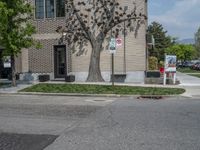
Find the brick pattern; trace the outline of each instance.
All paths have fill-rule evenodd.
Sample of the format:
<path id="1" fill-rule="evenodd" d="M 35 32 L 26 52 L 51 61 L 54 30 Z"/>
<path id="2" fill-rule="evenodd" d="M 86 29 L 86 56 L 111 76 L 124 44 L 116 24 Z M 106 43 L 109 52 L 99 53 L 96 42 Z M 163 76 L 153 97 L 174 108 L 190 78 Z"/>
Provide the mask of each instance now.
<path id="1" fill-rule="evenodd" d="M 35 37 L 40 37 L 40 41 L 43 46 L 42 49 L 38 49 L 32 48 L 29 49 L 28 54 L 29 71 L 35 73 L 49 73 L 54 72 L 54 58 L 53 45 L 58 45 L 58 39 L 54 38 L 52 33 L 56 33 L 55 31 L 58 26 L 65 26 L 65 18 L 47 19 L 37 20 L 33 19 L 32 22 L 36 27 L 37 31 L 37 36 Z M 126 69 L 128 71 L 145 71 L 145 59 L 146 43 L 145 38 L 147 23 L 142 25 L 138 32 L 138 36 L 135 38 L 133 33 L 129 34 L 126 38 L 126 63 L 124 65 L 124 51 L 123 47 L 118 49 L 115 55 L 115 72 L 124 73 L 124 66 L 126 65 Z M 91 47 L 88 47 L 84 54 L 80 56 L 76 56 L 76 54 L 72 54 L 71 50 L 67 50 L 67 72 L 88 72 L 91 51 Z M 108 51 L 105 49 L 101 54 L 101 71 L 111 71 L 111 57 Z M 136 0 L 138 5 L 138 9 L 143 9 L 143 11 L 147 13 L 146 8 L 145 0 Z M 123 6 L 130 6 L 130 0 L 118 0 L 123 2 Z M 49 35 L 47 34 L 50 33 L 53 38 L 45 38 Z M 34 0 L 30 0 L 30 2 L 34 5 Z M 45 33 L 44 40 L 42 38 Z M 123 35 L 121 35 L 121 36 L 123 40 Z"/>
<path id="2" fill-rule="evenodd" d="M 145 23 L 139 29 L 137 37 L 135 37 L 134 32 L 129 33 L 127 37 L 126 38 L 126 47 L 125 52 L 126 50 L 126 54 L 125 64 L 124 61 L 124 47 L 122 46 L 121 48 L 117 49 L 117 53 L 115 55 L 115 72 L 118 73 L 124 73 L 124 71 L 144 71 L 146 68 L 145 60 L 146 54 L 146 31 L 147 23 Z M 91 47 L 86 47 L 87 51 L 81 56 L 77 56 L 73 53 L 72 60 L 72 68 L 73 72 L 82 72 L 86 71 L 87 72 L 89 67 L 89 63 L 91 51 Z M 104 51 L 102 51 L 101 56 L 101 61 L 100 59 L 101 65 L 101 71 L 110 71 L 111 69 L 111 56 L 108 50 L 106 50 L 106 43 L 105 41 L 104 47 Z M 142 1 L 140 0 L 135 1 L 137 2 L 138 10 L 143 9 L 144 12 L 147 13 L 146 8 L 145 0 Z M 130 1 L 128 0 L 123 0 L 123 6 L 130 6 Z M 124 42 L 124 36 L 121 34 L 120 36 Z"/>
<path id="3" fill-rule="evenodd" d="M 35 19 L 35 13 L 33 17 L 32 24 L 36 27 L 37 33 L 37 34 L 50 33 L 56 33 L 56 31 L 54 30 L 56 30 L 58 26 L 65 26 L 65 19 L 64 17 L 58 18 L 49 18 L 39 19 Z M 28 0 L 32 5 L 35 9 L 35 0 Z"/>

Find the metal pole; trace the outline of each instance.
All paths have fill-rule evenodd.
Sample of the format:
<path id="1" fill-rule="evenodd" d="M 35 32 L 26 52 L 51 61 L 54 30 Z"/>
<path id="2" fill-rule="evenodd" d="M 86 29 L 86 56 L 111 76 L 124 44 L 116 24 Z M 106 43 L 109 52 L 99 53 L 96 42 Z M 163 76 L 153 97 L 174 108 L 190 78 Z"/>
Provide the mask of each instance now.
<path id="1" fill-rule="evenodd" d="M 126 74 L 126 34 L 125 31 L 126 33 L 125 24 L 125 20 L 124 22 L 124 74 Z"/>
<path id="2" fill-rule="evenodd" d="M 114 53 L 111 54 L 112 64 L 112 85 L 114 88 Z"/>

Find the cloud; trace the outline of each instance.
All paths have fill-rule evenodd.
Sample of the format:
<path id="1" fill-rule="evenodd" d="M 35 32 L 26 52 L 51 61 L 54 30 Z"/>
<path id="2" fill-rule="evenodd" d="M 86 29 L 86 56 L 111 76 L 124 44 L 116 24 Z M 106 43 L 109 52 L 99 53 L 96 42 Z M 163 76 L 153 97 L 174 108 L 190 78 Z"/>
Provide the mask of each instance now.
<path id="1" fill-rule="evenodd" d="M 159 15 L 150 15 L 150 22 L 154 21 L 158 21 L 160 23 L 168 30 L 169 34 L 173 36 L 177 36 L 181 38 L 184 38 L 193 37 L 194 33 L 200 25 L 199 15 L 200 13 L 200 0 L 176 0 L 175 2 L 174 0 L 174 5 L 169 9 L 163 13 Z M 164 5 L 160 5 L 162 6 L 158 9 L 162 9 L 163 6 L 164 8 Z"/>

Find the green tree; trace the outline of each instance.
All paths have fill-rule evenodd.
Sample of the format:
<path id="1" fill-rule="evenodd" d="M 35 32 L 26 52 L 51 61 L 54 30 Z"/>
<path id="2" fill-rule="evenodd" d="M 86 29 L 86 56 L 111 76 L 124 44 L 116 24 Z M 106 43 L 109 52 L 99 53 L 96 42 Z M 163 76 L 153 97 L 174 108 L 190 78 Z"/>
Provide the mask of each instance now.
<path id="1" fill-rule="evenodd" d="M 33 45 L 34 41 L 31 34 L 35 33 L 35 28 L 29 23 L 29 19 L 31 19 L 32 13 L 32 8 L 30 4 L 25 0 L 1 0 L 0 3 L 0 45 L 4 47 L 4 49 L 3 53 L 7 55 L 10 55 L 11 59 L 12 80 L 12 85 L 16 87 L 15 70 L 15 57 L 20 53 L 22 48 L 27 48 Z"/>
<path id="2" fill-rule="evenodd" d="M 196 53 L 196 51 L 193 45 L 192 45 L 176 44 L 166 49 L 166 53 L 169 54 L 175 55 L 177 56 L 177 60 L 180 60 L 182 62 L 186 61 L 191 60 L 195 57 Z"/>
<path id="3" fill-rule="evenodd" d="M 174 40 L 169 36 L 167 36 L 167 31 L 165 30 L 164 29 L 162 25 L 157 22 L 152 22 L 148 27 L 148 33 L 149 35 L 153 35 L 153 36 L 155 40 L 155 44 L 154 48 L 149 49 L 149 54 L 150 56 L 154 56 L 158 58 L 158 61 L 163 61 L 164 59 L 165 49 L 174 44 Z"/>
<path id="4" fill-rule="evenodd" d="M 92 50 L 90 58 L 89 72 L 88 74 L 87 81 L 91 82 L 100 81 L 104 81 L 101 74 L 100 67 L 100 55 L 103 50 L 103 43 L 112 36 L 115 37 L 121 32 L 125 30 L 124 27 L 124 23 L 125 21 L 127 31 L 133 31 L 137 35 L 138 30 L 143 23 L 144 26 L 146 20 L 145 11 L 141 9 L 142 10 L 137 10 L 137 5 L 134 0 L 130 0 L 130 7 L 126 6 L 124 7 L 121 3 L 116 0 L 89 0 L 85 1 L 81 0 L 75 1 L 77 0 L 66 0 L 66 7 L 68 12 L 66 24 L 66 28 L 58 27 L 57 31 L 61 33 L 64 31 L 66 34 L 65 38 L 72 50 L 77 46 L 79 46 L 77 54 L 80 55 L 85 51 L 85 47 L 89 44 L 91 46 Z"/>
<path id="5" fill-rule="evenodd" d="M 197 56 L 200 57 L 200 26 L 198 30 L 195 34 L 195 46 L 197 50 Z"/>

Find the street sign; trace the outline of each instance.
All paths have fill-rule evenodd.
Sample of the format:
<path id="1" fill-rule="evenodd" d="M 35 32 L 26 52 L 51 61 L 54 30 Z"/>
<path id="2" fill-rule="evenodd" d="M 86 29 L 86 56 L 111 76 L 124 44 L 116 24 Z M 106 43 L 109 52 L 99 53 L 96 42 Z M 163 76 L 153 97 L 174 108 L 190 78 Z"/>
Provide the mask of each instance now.
<path id="1" fill-rule="evenodd" d="M 109 45 L 110 54 L 111 53 L 115 53 L 116 51 L 116 39 L 115 38 L 111 38 Z"/>
<path id="2" fill-rule="evenodd" d="M 122 45 L 122 39 L 121 38 L 117 38 L 116 41 L 116 45 L 117 47 L 121 47 Z"/>

